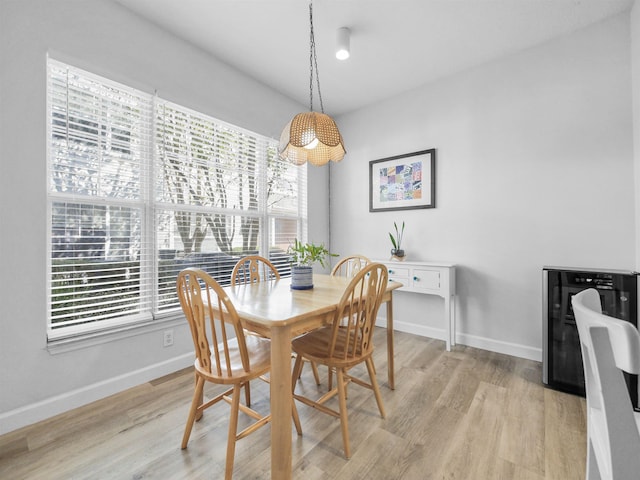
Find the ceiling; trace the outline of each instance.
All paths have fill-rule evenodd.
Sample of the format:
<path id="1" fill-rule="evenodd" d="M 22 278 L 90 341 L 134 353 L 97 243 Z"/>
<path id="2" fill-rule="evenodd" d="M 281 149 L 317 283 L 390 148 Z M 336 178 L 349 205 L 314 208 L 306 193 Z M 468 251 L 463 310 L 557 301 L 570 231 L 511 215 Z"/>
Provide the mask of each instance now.
<path id="1" fill-rule="evenodd" d="M 318 67 L 325 113 L 340 115 L 410 90 L 429 82 L 527 48 L 629 10 L 635 0 L 314 0 L 313 15 Z M 141 16 L 303 105 L 309 105 L 309 2 L 303 0 L 114 0 Z M 345 61 L 336 60 L 334 53 L 337 29 L 344 26 L 351 28 L 351 58 Z M 314 110 L 320 109 L 314 92 Z"/>

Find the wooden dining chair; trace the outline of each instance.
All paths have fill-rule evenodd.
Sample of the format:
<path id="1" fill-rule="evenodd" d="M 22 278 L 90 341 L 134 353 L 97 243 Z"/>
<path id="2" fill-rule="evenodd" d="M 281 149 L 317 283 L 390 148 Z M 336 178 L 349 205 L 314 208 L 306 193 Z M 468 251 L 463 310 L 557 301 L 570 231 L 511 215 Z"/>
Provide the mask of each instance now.
<path id="1" fill-rule="evenodd" d="M 252 255 L 243 258 L 237 262 L 232 272 L 231 279 L 231 285 L 246 283 L 251 283 L 269 280 L 280 280 L 280 275 L 276 267 L 267 259 L 258 255 Z M 320 385 L 319 373 L 315 364 L 311 362 L 312 371 L 317 384 Z M 250 387 L 246 387 L 245 391 L 247 404 L 250 404 Z"/>
<path id="2" fill-rule="evenodd" d="M 331 275 L 351 278 L 366 266 L 371 263 L 370 259 L 362 255 L 352 255 L 343 258 L 334 266 L 331 272 Z"/>
<path id="3" fill-rule="evenodd" d="M 233 285 L 259 282 L 265 280 L 275 280 L 280 279 L 280 275 L 276 267 L 267 259 L 258 255 L 252 255 L 241 258 L 235 265 L 232 271 L 231 278 L 231 285 Z M 245 387 L 246 406 L 250 406 L 251 402 L 251 397 L 250 386 L 248 383 Z M 252 332 L 245 331 L 245 334 L 254 335 L 258 335 Z"/>
<path id="4" fill-rule="evenodd" d="M 385 412 L 375 373 L 373 358 L 373 337 L 376 315 L 388 282 L 387 267 L 378 263 L 371 263 L 358 272 L 349 283 L 339 303 L 331 324 L 292 340 L 292 348 L 297 356 L 293 373 L 292 385 L 294 398 L 325 413 L 340 418 L 344 448 L 346 458 L 350 457 L 350 451 L 346 394 L 346 386 L 350 381 L 373 391 L 381 416 L 385 418 Z M 303 358 L 308 359 L 318 364 L 325 365 L 336 372 L 337 386 L 315 401 L 294 393 Z M 370 379 L 369 383 L 348 374 L 348 369 L 365 362 Z M 337 395 L 339 403 L 339 411 L 326 407 L 325 402 Z"/>
<path id="5" fill-rule="evenodd" d="M 640 334 L 635 326 L 629 322 L 603 315 L 598 291 L 592 288 L 577 293 L 572 298 L 572 305 L 579 335 L 584 366 L 587 403 L 587 455 L 586 476 L 587 480 L 626 480 L 640 478 L 640 413 L 634 411 L 623 373 L 640 374 Z"/>
<path id="6" fill-rule="evenodd" d="M 280 279 L 280 275 L 276 267 L 268 259 L 258 255 L 251 255 L 242 258 L 235 265 L 231 275 L 231 285 L 246 283 L 251 283 L 269 280 L 276 280 Z"/>
<path id="7" fill-rule="evenodd" d="M 194 421 L 199 420 L 205 410 L 223 399 L 231 405 L 231 410 L 228 433 L 225 473 L 225 480 L 230 480 L 232 476 L 236 441 L 245 437 L 270 421 L 271 415 L 263 415 L 240 403 L 241 389 L 270 370 L 270 341 L 258 336 L 245 335 L 236 310 L 220 285 L 210 276 L 200 269 L 188 268 L 179 273 L 177 279 L 177 293 L 184 313 L 190 326 L 195 350 L 195 371 L 196 383 L 193 398 L 182 441 L 182 449 L 187 448 Z M 203 392 L 205 382 L 232 386 L 228 390 L 205 402 Z M 240 411 L 257 420 L 237 434 L 238 416 Z M 294 406 L 292 414 L 297 431 L 301 434 L 298 416 Z"/>
<path id="8" fill-rule="evenodd" d="M 367 265 L 371 263 L 371 260 L 365 256 L 356 254 L 344 257 L 334 266 L 331 272 L 331 275 L 352 278 Z M 332 370 L 328 369 L 328 390 L 332 390 L 333 381 Z"/>

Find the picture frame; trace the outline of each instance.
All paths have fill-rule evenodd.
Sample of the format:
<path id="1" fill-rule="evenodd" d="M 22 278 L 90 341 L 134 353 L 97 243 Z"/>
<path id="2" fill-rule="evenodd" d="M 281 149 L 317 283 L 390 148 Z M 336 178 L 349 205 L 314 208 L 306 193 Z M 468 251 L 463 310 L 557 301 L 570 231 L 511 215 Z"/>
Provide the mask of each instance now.
<path id="1" fill-rule="evenodd" d="M 430 149 L 369 161 L 369 211 L 374 212 L 404 210 L 409 209 L 435 208 L 435 175 L 436 149 Z"/>

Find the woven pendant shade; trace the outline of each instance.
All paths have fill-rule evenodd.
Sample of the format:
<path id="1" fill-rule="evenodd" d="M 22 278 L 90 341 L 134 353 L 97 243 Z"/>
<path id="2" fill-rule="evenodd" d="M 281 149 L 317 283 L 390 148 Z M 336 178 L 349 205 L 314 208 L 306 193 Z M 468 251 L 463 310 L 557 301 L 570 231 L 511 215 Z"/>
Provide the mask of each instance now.
<path id="1" fill-rule="evenodd" d="M 296 115 L 285 127 L 281 135 L 279 153 L 281 158 L 297 165 L 301 165 L 307 162 L 317 166 L 325 165 L 330 161 L 338 162 L 342 160 L 346 152 L 344 148 L 342 137 L 333 119 L 324 113 L 312 112 L 305 112 Z"/>
<path id="2" fill-rule="evenodd" d="M 309 57 L 310 81 L 309 85 L 310 111 L 297 114 L 284 128 L 281 135 L 279 147 L 279 155 L 281 159 L 287 160 L 296 165 L 302 165 L 307 161 L 313 165 L 319 166 L 324 165 L 331 161 L 337 162 L 341 161 L 346 153 L 341 135 L 334 120 L 324 113 L 317 63 L 313 25 L 313 14 L 312 1 L 309 5 L 310 39 L 310 53 Z M 317 87 L 321 113 L 313 111 L 313 94 L 314 74 L 315 72 L 315 83 Z"/>

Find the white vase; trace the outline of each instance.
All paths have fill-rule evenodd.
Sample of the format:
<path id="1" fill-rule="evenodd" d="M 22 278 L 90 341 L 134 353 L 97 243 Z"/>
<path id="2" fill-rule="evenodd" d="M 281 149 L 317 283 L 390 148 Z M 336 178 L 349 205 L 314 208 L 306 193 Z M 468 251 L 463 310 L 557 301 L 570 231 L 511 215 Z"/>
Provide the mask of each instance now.
<path id="1" fill-rule="evenodd" d="M 312 267 L 308 266 L 292 266 L 292 272 L 291 289 L 302 290 L 313 289 L 313 271 Z"/>

